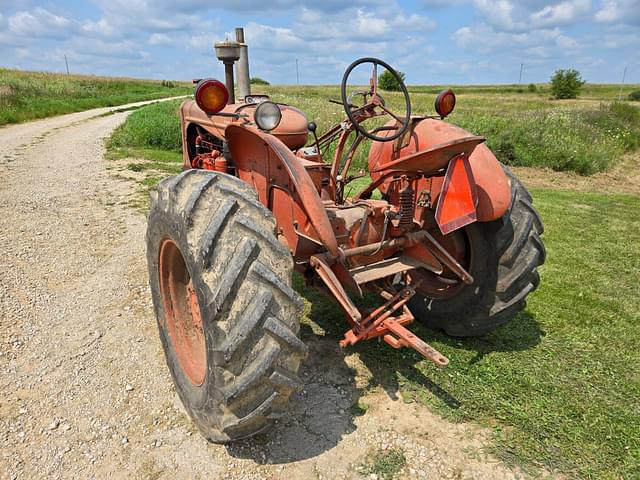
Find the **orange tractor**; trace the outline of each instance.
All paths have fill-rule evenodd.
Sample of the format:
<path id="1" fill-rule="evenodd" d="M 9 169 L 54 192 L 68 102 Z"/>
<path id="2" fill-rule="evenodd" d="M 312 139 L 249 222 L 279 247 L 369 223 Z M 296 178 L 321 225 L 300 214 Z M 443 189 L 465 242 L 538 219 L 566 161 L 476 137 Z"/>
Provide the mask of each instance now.
<path id="1" fill-rule="evenodd" d="M 197 81 L 194 97 L 181 105 L 184 172 L 161 182 L 153 193 L 147 233 L 150 284 L 163 347 L 179 396 L 201 433 L 213 442 L 227 442 L 257 433 L 286 411 L 290 394 L 302 386 L 296 372 L 308 348 L 297 336 L 303 301 L 290 285 L 293 268 L 329 293 L 343 311 L 349 327 L 340 343 L 344 347 L 379 337 L 393 348 L 410 347 L 441 368 L 449 360 L 410 331 L 408 325 L 416 319 L 453 336 L 479 336 L 511 320 L 525 306 L 525 297 L 539 285 L 537 267 L 544 262 L 545 250 L 540 238 L 543 226 L 526 189 L 493 155 L 483 140 L 443 120 L 455 107 L 455 95 L 448 89 L 436 97 L 436 115 L 412 115 L 409 93 L 399 74 L 384 61 L 365 57 L 348 66 L 341 83 L 341 101 L 346 117 L 318 137 L 315 124 L 295 107 L 272 102 L 267 96 L 247 96 L 238 103 L 229 102 L 230 87 L 212 78 Z M 381 296 L 379 308 L 361 310 L 353 301 L 367 289 Z M 396 79 L 401 94 L 387 94 L 378 88 L 379 73 L 385 69 Z M 368 182 L 362 183 L 363 172 L 354 172 L 357 156 L 368 142 Z M 355 183 L 362 185 L 352 196 L 348 193 Z M 385 101 L 383 95 L 394 99 L 396 107 Z M 364 85 L 352 90 L 352 79 Z"/>

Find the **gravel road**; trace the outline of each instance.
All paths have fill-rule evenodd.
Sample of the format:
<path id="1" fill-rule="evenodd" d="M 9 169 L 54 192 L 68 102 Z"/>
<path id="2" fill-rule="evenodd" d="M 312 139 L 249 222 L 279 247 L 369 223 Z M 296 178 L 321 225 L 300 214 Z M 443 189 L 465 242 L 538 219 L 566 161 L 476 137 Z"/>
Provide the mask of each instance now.
<path id="1" fill-rule="evenodd" d="M 310 354 L 301 371 L 306 389 L 293 398 L 294 412 L 268 433 L 232 446 L 210 445 L 196 432 L 179 405 L 163 358 L 150 301 L 144 256 L 145 216 L 126 206 L 137 186 L 112 174 L 103 158 L 105 137 L 126 118 L 128 111 L 101 116 L 110 109 L 98 109 L 0 129 L 0 390 L 0 478 L 207 478 L 236 479 L 378 478 L 361 468 L 379 449 L 402 448 L 407 461 L 398 478 L 504 478 L 523 477 L 485 453 L 487 433 L 474 426 L 449 424 L 420 405 L 406 404 L 392 394 L 375 390 L 366 394 L 357 393 L 369 374 L 356 355 L 341 351 L 334 342 L 317 334 L 310 343 Z M 353 416 L 352 404 L 358 399 L 369 407 L 364 414 Z"/>

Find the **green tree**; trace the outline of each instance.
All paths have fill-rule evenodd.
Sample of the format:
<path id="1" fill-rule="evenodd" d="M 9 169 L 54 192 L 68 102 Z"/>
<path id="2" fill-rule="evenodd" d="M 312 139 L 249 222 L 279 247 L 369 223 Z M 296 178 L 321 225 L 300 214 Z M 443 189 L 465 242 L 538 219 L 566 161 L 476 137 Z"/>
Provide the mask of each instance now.
<path id="1" fill-rule="evenodd" d="M 582 79 L 580 73 L 576 70 L 572 69 L 562 70 L 557 70 L 551 78 L 551 86 L 552 96 L 557 99 L 569 99 L 576 98 L 585 82 Z"/>
<path id="2" fill-rule="evenodd" d="M 394 75 L 390 71 L 386 70 L 378 77 L 378 85 L 382 90 L 391 91 L 401 91 L 400 84 Z M 397 70 L 398 75 L 402 79 L 403 83 L 405 79 L 405 74 Z"/>
<path id="3" fill-rule="evenodd" d="M 259 77 L 252 77 L 250 80 L 250 84 L 257 85 L 269 85 L 271 84 L 267 81 Z"/>

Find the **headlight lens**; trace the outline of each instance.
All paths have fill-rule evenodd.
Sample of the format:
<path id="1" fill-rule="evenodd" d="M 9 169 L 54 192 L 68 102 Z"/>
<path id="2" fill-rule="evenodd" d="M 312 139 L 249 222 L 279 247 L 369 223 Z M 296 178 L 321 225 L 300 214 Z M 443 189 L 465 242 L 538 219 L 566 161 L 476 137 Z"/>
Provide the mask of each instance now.
<path id="1" fill-rule="evenodd" d="M 441 92 L 437 97 L 435 103 L 435 108 L 438 114 L 443 118 L 447 116 L 454 110 L 456 102 L 456 98 L 454 92 L 450 89 Z"/>
<path id="2" fill-rule="evenodd" d="M 269 131 L 275 129 L 279 124 L 281 120 L 282 114 L 279 107 L 274 102 L 266 101 L 259 104 L 256 108 L 254 117 L 256 123 L 261 130 Z"/>
<path id="3" fill-rule="evenodd" d="M 220 112 L 227 104 L 229 97 L 229 95 L 225 85 L 219 81 L 214 79 L 204 79 L 199 81 L 195 89 L 194 95 L 197 105 L 206 113 L 211 115 Z"/>

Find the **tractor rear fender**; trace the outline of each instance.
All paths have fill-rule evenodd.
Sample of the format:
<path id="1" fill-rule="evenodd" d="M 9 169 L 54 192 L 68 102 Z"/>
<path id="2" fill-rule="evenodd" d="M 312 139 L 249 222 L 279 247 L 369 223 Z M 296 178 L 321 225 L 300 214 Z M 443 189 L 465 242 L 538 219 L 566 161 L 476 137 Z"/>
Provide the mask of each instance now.
<path id="1" fill-rule="evenodd" d="M 481 143 L 475 147 L 469 158 L 474 180 L 476 184 L 478 198 L 477 215 L 478 221 L 484 222 L 495 220 L 502 217 L 507 211 L 510 205 L 511 197 L 511 190 L 510 183 L 499 162 L 485 143 Z M 454 140 L 469 137 L 470 133 L 461 128 L 446 122 L 434 119 L 424 119 L 417 123 L 407 145 L 401 149 L 396 158 L 430 148 Z M 397 142 L 374 142 L 370 150 L 369 159 L 370 171 L 372 165 L 385 163 L 394 158 L 393 150 Z M 444 177 L 433 177 L 427 180 L 420 180 L 418 193 L 424 189 L 429 189 L 433 205 L 437 205 L 437 201 L 441 191 Z M 377 175 L 372 175 L 374 181 Z M 384 184 L 380 189 L 384 191 Z"/>
<path id="2" fill-rule="evenodd" d="M 238 177 L 253 187 L 257 192 L 260 200 L 273 214 L 294 255 L 298 249 L 298 244 L 307 237 L 323 245 L 334 258 L 339 257 L 339 250 L 336 238 L 321 199 L 311 178 L 301 162 L 282 141 L 270 134 L 238 125 L 229 125 L 224 132 L 229 145 Z"/>

